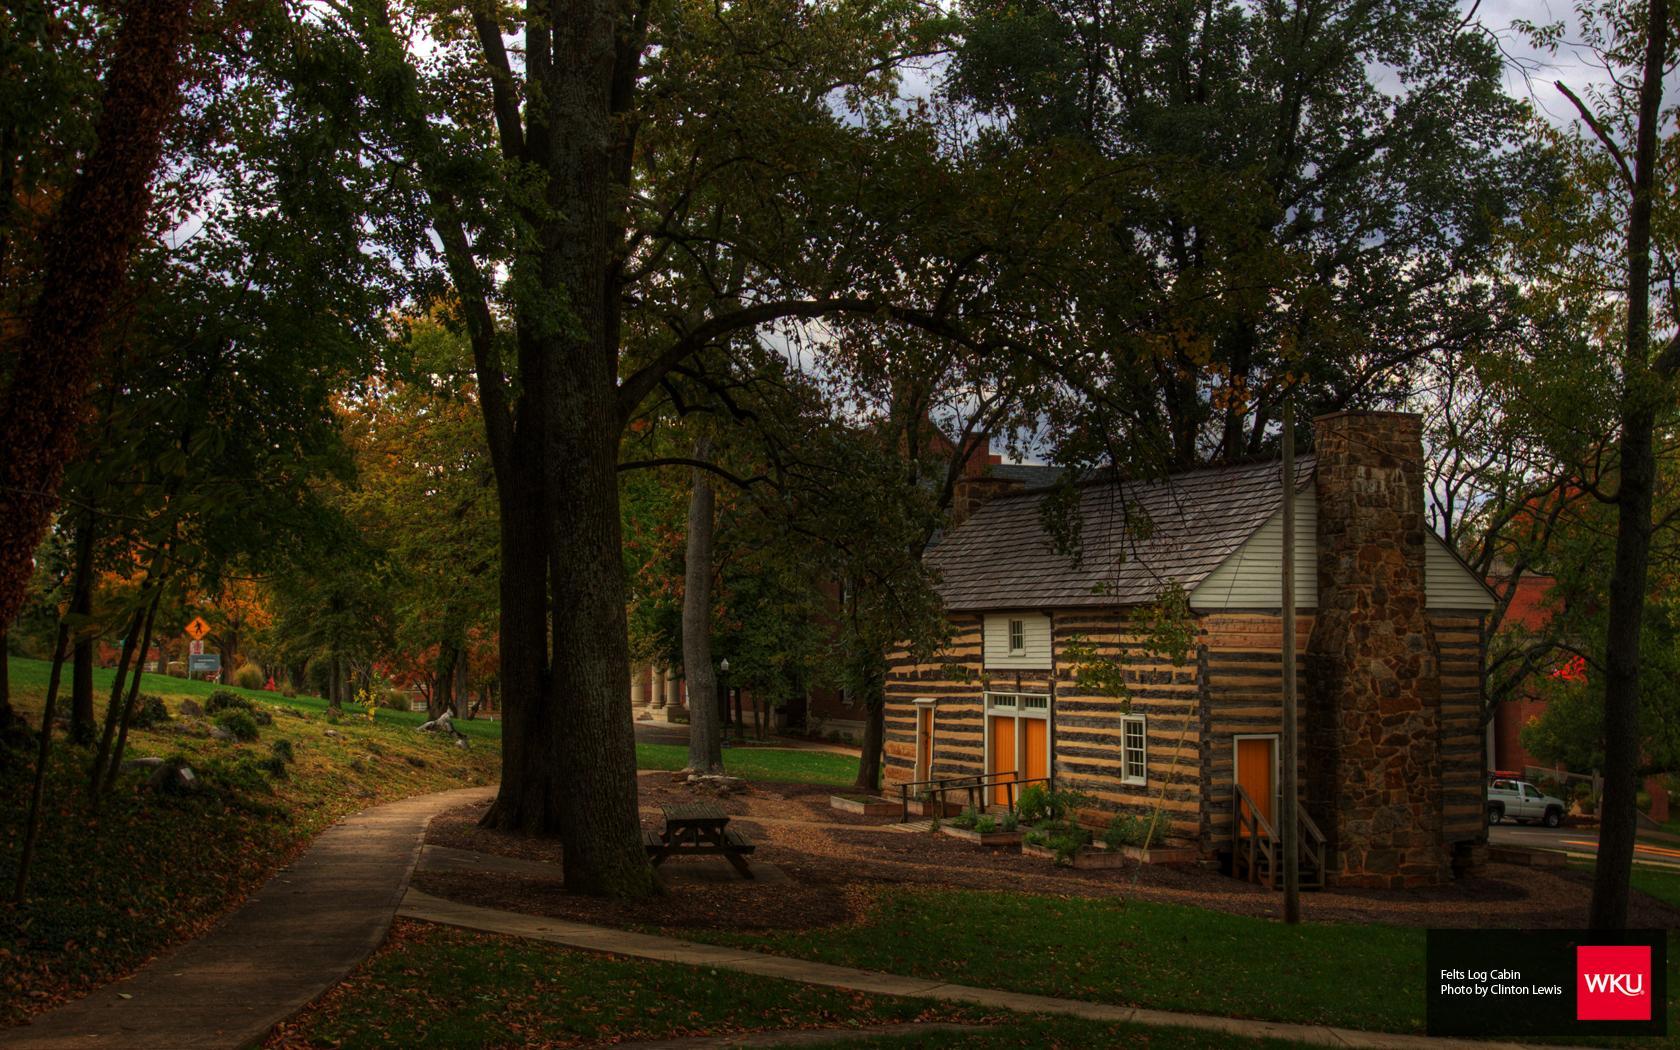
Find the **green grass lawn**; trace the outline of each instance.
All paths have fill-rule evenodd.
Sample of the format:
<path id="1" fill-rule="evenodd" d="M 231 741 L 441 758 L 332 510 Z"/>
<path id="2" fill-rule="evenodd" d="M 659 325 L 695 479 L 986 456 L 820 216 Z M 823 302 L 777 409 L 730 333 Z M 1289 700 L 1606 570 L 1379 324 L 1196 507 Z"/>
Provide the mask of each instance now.
<path id="1" fill-rule="evenodd" d="M 1114 899 L 1064 898 L 1012 892 L 887 888 L 860 923 L 809 931 L 743 935 L 685 929 L 682 936 L 813 960 L 1006 990 L 1170 1010 L 1398 1032 L 1422 1032 L 1425 1020 L 1424 929 L 1376 925 L 1305 924 L 1298 926 L 1181 905 Z M 1680 939 L 1670 938 L 1669 986 L 1680 987 Z M 1680 1045 L 1680 1015 L 1671 1008 L 1671 1039 L 1654 1045 Z M 1680 878 L 1664 875 L 1659 893 L 1680 892 Z M 1635 884 L 1652 893 L 1649 875 L 1641 872 Z"/>
<path id="2" fill-rule="evenodd" d="M 1297 1044 L 1239 1039 L 1220 1034 L 1020 1015 L 971 1006 L 865 994 L 703 968 L 600 956 L 541 943 L 417 923 L 399 923 L 385 947 L 313 1008 L 274 1032 L 267 1047 L 331 1046 L 354 1050 L 388 1047 L 557 1046 L 820 1028 L 843 1028 L 922 1021 L 984 1024 L 988 1027 L 951 1033 L 921 1031 L 827 1045 L 896 1047 L 1145 1046 L 1159 1050 L 1282 1050 Z"/>
<path id="3" fill-rule="evenodd" d="M 1277 922 L 1179 905 L 1114 899 L 1062 898 L 1015 892 L 887 888 L 861 923 L 841 927 L 748 936 L 685 930 L 685 936 L 820 961 L 1014 991 L 1173 1010 L 1410 1032 L 1423 1030 L 1424 931 L 1393 927 L 1314 924 L 1290 927 Z"/>
<path id="4" fill-rule="evenodd" d="M 765 747 L 731 748 L 723 751 L 725 769 L 729 774 L 750 780 L 821 784 L 849 787 L 856 778 L 858 759 L 853 755 L 809 749 L 773 749 Z M 637 743 L 638 768 L 653 770 L 680 770 L 688 763 L 686 746 L 674 744 Z"/>
<path id="5" fill-rule="evenodd" d="M 206 721 L 178 718 L 181 698 L 207 696 L 210 687 L 163 676 L 147 676 L 143 688 L 162 697 L 174 720 L 130 733 L 128 756 L 183 757 L 201 777 L 205 790 L 183 797 L 156 794 L 145 789 L 146 770 L 126 772 L 97 814 L 90 808 L 85 785 L 93 755 L 56 734 L 42 831 L 25 906 L 10 905 L 34 760 L 33 752 L 0 751 L 0 791 L 14 803 L 0 809 L 0 943 L 0 1023 L 10 1022 L 127 971 L 170 944 L 197 934 L 284 863 L 319 831 L 345 815 L 384 800 L 496 781 L 500 748 L 480 728 L 465 751 L 444 737 L 416 732 L 412 714 L 381 711 L 373 722 L 351 714 L 330 723 L 319 700 L 248 692 L 273 718 L 254 743 L 221 742 L 209 737 Z M 47 676 L 44 664 L 11 659 L 13 703 L 37 724 Z M 278 774 L 257 764 L 275 757 L 273 744 L 289 740 L 296 758 Z"/>
<path id="6" fill-rule="evenodd" d="M 192 698 L 201 704 L 214 690 L 223 689 L 277 707 L 288 707 L 316 714 L 323 714 L 330 705 L 321 697 L 304 695 L 288 698 L 277 692 L 244 689 L 237 687 L 156 674 L 144 674 L 141 690 L 170 699 Z M 15 657 L 9 659 L 10 679 L 13 689 L 38 698 L 44 696 L 49 680 L 51 662 Z M 454 725 L 468 736 L 491 739 L 500 737 L 501 722 L 484 719 L 457 720 Z M 398 726 L 415 727 L 428 720 L 425 713 L 378 708 L 375 721 Z M 105 668 L 94 668 L 95 704 L 102 717 L 115 671 Z M 59 703 L 60 714 L 68 709 L 69 668 L 65 669 Z M 366 711 L 358 705 L 346 705 L 345 712 L 350 713 Z"/>

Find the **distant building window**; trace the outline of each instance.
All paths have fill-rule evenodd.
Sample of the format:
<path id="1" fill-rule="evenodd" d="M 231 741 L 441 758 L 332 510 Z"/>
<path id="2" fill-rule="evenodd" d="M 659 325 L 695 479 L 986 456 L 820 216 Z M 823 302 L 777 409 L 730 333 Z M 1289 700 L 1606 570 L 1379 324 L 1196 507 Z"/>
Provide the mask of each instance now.
<path id="1" fill-rule="evenodd" d="M 1136 716 L 1122 719 L 1123 735 L 1122 776 L 1123 783 L 1137 785 L 1146 784 L 1146 722 L 1144 717 Z"/>
<path id="2" fill-rule="evenodd" d="M 1008 635 L 1009 655 L 1016 656 L 1025 655 L 1025 625 L 1023 620 L 1017 619 L 1011 619 L 1008 623 Z"/>

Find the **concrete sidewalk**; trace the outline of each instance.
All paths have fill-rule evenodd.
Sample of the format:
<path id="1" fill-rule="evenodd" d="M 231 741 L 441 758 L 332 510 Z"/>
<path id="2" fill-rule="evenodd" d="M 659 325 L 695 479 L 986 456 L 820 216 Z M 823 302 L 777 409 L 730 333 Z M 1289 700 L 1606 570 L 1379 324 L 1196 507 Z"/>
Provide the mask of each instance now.
<path id="1" fill-rule="evenodd" d="M 39 1015 L 29 1024 L 0 1032 L 0 1046 L 25 1050 L 100 1048 L 119 1050 L 230 1050 L 261 1040 L 271 1028 L 340 981 L 383 941 L 418 857 L 426 824 L 439 812 L 493 796 L 495 788 L 471 788 L 422 796 L 377 806 L 347 818 L 324 831 L 293 865 L 282 870 L 211 932 L 151 961 L 130 977 L 108 984 L 82 999 Z"/>
<path id="2" fill-rule="evenodd" d="M 1310 1024 L 1294 1024 L 1147 1009 L 997 990 L 864 970 L 749 951 L 462 904 L 438 898 L 411 888 L 405 895 L 398 913 L 400 917 L 537 940 L 596 952 L 721 969 L 869 993 L 969 1003 L 1021 1012 L 1061 1014 L 1104 1022 L 1190 1028 L 1252 1039 L 1271 1038 L 1323 1046 L 1422 1050 L 1531 1050 L 1525 1043 L 1453 1039 L 1365 1031 Z"/>

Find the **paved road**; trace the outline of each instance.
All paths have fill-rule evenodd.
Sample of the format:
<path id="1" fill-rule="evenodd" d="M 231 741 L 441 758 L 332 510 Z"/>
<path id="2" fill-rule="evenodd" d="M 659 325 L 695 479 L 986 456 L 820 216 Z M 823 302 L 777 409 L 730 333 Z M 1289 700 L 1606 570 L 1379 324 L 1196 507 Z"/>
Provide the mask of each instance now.
<path id="1" fill-rule="evenodd" d="M 1501 824 L 1489 827 L 1489 844 L 1526 848 L 1563 851 L 1588 860 L 1597 856 L 1597 829 L 1564 827 L 1549 829 L 1534 825 Z M 1666 837 L 1642 836 L 1636 846 L 1635 859 L 1637 863 L 1659 868 L 1680 870 L 1680 843 Z"/>

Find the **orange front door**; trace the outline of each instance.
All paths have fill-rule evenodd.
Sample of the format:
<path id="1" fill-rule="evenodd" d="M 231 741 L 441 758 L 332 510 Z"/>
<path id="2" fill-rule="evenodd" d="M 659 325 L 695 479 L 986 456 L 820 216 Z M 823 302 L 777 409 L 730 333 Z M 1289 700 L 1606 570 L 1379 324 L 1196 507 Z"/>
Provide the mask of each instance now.
<path id="1" fill-rule="evenodd" d="M 1270 738 L 1244 738 L 1236 741 L 1236 782 L 1241 786 L 1264 819 L 1275 828 L 1274 817 L 1275 778 L 1274 740 Z M 1244 806 L 1244 815 L 1248 816 L 1248 808 Z"/>
<path id="2" fill-rule="evenodd" d="M 932 710 L 926 707 L 918 708 L 917 737 L 917 780 L 925 780 L 931 778 L 932 738 Z"/>
<path id="3" fill-rule="evenodd" d="M 990 718 L 990 745 L 988 757 L 988 772 L 1008 774 L 1017 772 L 1015 721 L 1013 716 Z M 992 801 L 997 804 L 1008 805 L 1012 793 L 1010 788 L 999 786 L 993 789 Z"/>
<path id="4" fill-rule="evenodd" d="M 1022 718 L 1021 722 L 1024 755 L 1023 774 L 1024 779 L 1042 779 L 1048 777 L 1048 720 L 1033 718 Z"/>

